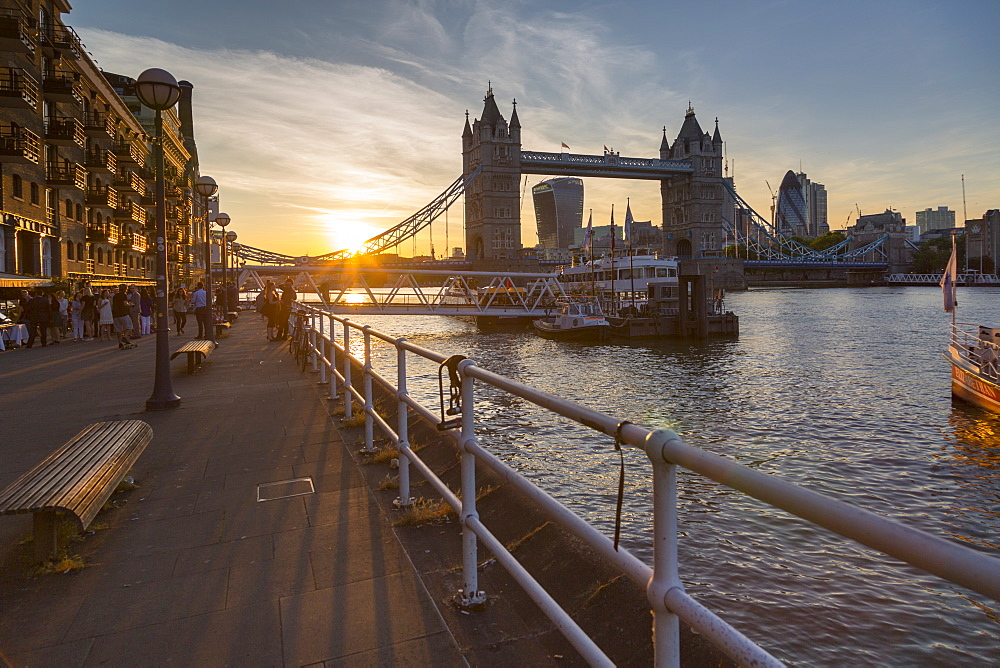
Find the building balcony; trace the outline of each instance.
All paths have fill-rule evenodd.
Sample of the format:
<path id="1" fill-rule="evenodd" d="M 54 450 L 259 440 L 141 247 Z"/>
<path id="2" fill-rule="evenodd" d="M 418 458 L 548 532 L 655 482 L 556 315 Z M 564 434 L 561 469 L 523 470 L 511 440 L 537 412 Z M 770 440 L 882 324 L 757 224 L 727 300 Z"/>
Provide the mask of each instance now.
<path id="1" fill-rule="evenodd" d="M 85 198 L 85 205 L 103 207 L 114 209 L 118 207 L 119 201 L 118 193 L 113 189 L 107 186 L 100 186 L 100 187 L 88 189 Z"/>
<path id="2" fill-rule="evenodd" d="M 135 251 L 141 252 L 145 252 L 147 249 L 147 245 L 148 245 L 146 237 L 142 235 L 134 232 L 131 236 L 131 249 Z"/>
<path id="3" fill-rule="evenodd" d="M 121 192 L 130 193 L 141 195 L 145 194 L 145 184 L 139 175 L 131 171 L 121 171 L 113 181 L 113 187 Z"/>
<path id="4" fill-rule="evenodd" d="M 87 189 L 87 179 L 86 170 L 79 165 L 67 162 L 54 162 L 46 164 L 46 182 L 49 187 L 74 188 L 83 191 Z"/>
<path id="5" fill-rule="evenodd" d="M 121 227 L 119 224 L 111 223 L 106 226 L 107 243 L 114 244 L 118 244 L 121 240 Z"/>
<path id="6" fill-rule="evenodd" d="M 37 109 L 39 96 L 39 89 L 37 81 L 24 70 L 20 68 L 0 67 L 0 106 L 8 108 L 19 108 L 33 111 Z"/>
<path id="7" fill-rule="evenodd" d="M 139 206 L 133 202 L 129 201 L 121 201 L 114 213 L 114 219 L 133 221 L 141 224 L 145 224 L 145 211 Z"/>
<path id="8" fill-rule="evenodd" d="M 79 91 L 79 75 L 62 73 L 51 71 L 44 74 L 42 84 L 42 92 L 44 99 L 53 102 L 60 102 L 82 104 L 82 97 Z"/>
<path id="9" fill-rule="evenodd" d="M 85 132 L 89 137 L 98 138 L 109 138 L 113 139 L 116 135 L 118 124 L 118 119 L 114 114 L 92 111 L 85 115 L 83 123 Z"/>
<path id="10" fill-rule="evenodd" d="M 178 187 L 174 185 L 167 185 L 165 188 L 165 197 L 169 200 L 179 200 L 182 196 L 182 190 Z"/>
<path id="11" fill-rule="evenodd" d="M 86 154 L 85 161 L 85 165 L 89 171 L 94 172 L 114 174 L 117 173 L 117 159 L 113 152 L 103 149 L 92 149 Z"/>
<path id="12" fill-rule="evenodd" d="M 86 273 L 93 274 L 95 269 L 95 259 L 86 259 Z"/>
<path id="13" fill-rule="evenodd" d="M 134 142 L 128 141 L 120 141 L 115 143 L 113 150 L 119 162 L 124 164 L 137 165 L 142 165 L 144 164 L 147 151 Z"/>
<path id="14" fill-rule="evenodd" d="M 78 119 L 71 117 L 50 117 L 45 120 L 45 139 L 47 143 L 64 146 L 76 146 L 82 149 L 86 144 L 86 135 L 83 129 L 83 125 Z"/>
<path id="15" fill-rule="evenodd" d="M 12 52 L 24 55 L 34 55 L 36 48 L 35 37 L 31 25 L 31 21 L 22 10 L 10 8 L 2 8 L 0 12 L 0 51 Z"/>
<path id="16" fill-rule="evenodd" d="M 38 164 L 41 151 L 41 143 L 38 135 L 22 127 L 0 124 L 0 163 L 23 163 Z"/>
<path id="17" fill-rule="evenodd" d="M 81 58 L 82 48 L 79 37 L 71 27 L 60 25 L 53 25 L 39 31 L 39 42 L 48 53 L 55 56 L 70 56 L 75 59 Z"/>
<path id="18" fill-rule="evenodd" d="M 57 221 L 56 218 L 56 208 L 51 206 L 46 206 L 46 212 L 45 219 L 47 223 L 51 225 L 55 225 Z"/>

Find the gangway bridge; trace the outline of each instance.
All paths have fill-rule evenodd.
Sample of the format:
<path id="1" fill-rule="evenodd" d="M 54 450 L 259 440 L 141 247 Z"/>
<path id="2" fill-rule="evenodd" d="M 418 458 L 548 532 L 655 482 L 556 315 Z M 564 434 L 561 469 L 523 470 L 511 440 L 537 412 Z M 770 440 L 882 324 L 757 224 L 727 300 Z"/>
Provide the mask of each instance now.
<path id="1" fill-rule="evenodd" d="M 266 281 L 270 279 L 279 284 L 291 277 L 298 291 L 312 293 L 333 313 L 363 315 L 440 315 L 506 319 L 543 317 L 551 313 L 558 303 L 572 298 L 552 273 L 465 271 L 452 271 L 440 269 L 411 270 L 388 267 L 300 267 L 294 268 L 260 265 L 243 267 L 238 279 L 238 286 L 251 292 L 263 289 Z"/>

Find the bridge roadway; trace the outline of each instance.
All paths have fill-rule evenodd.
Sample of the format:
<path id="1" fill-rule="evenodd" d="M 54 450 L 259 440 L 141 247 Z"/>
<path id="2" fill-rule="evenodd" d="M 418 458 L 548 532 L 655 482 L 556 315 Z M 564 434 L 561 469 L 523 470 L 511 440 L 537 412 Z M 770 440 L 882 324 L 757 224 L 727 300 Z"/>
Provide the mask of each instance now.
<path id="1" fill-rule="evenodd" d="M 446 603 L 456 578 L 440 564 L 460 546 L 459 523 L 419 527 L 393 527 L 391 502 L 396 492 L 376 490 L 387 466 L 360 466 L 355 460 L 357 431 L 344 430 L 330 414 L 335 405 L 320 398 L 314 375 L 297 371 L 283 345 L 266 342 L 260 319 L 245 313 L 199 373 L 188 376 L 179 361 L 173 368 L 173 387 L 182 398 L 181 407 L 167 412 L 142 412 L 152 386 L 154 338 L 144 336 L 135 350 L 120 351 L 110 342 L 71 342 L 0 353 L 4 424 L 0 447 L 0 487 L 5 486 L 91 422 L 128 417 L 150 422 L 155 437 L 132 471 L 139 487 L 125 495 L 126 503 L 97 517 L 96 532 L 69 546 L 88 566 L 77 573 L 32 577 L 29 563 L 31 524 L 29 515 L 0 517 L 0 652 L 11 665 L 243 665 L 298 666 L 323 662 L 374 665 L 554 664 L 553 654 L 576 656 L 560 636 L 523 621 L 540 616 L 532 604 L 514 590 L 481 614 L 463 615 Z M 258 484 L 311 477 L 316 493 L 258 503 Z M 172 349 L 183 339 L 171 335 Z"/>

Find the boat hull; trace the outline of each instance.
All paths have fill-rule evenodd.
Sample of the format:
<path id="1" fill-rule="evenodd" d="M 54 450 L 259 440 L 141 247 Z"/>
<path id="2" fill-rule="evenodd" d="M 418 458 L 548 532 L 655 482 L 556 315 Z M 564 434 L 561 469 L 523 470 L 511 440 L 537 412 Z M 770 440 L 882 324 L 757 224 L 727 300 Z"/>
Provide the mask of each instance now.
<path id="1" fill-rule="evenodd" d="M 606 324 L 600 325 L 576 327 L 563 329 L 559 328 L 547 327 L 544 323 L 540 324 L 536 321 L 533 325 L 534 331 L 542 337 L 557 340 L 591 343 L 605 341 L 609 336 L 611 327 Z"/>
<path id="2" fill-rule="evenodd" d="M 1000 386 L 995 382 L 970 371 L 950 360 L 952 364 L 952 395 L 979 407 L 993 412 L 1000 413 Z"/>

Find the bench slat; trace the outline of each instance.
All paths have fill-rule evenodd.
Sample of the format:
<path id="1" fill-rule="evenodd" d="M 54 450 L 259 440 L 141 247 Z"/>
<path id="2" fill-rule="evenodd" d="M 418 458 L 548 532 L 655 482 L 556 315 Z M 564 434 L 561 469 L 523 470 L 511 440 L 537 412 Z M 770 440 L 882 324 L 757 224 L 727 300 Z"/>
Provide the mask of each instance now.
<path id="1" fill-rule="evenodd" d="M 79 522 L 82 528 L 86 528 L 113 492 L 117 483 L 133 465 L 152 438 L 152 430 L 147 423 L 137 420 L 96 423 L 89 426 L 31 470 L 26 473 L 0 493 L 0 514 L 22 513 L 50 509 L 62 509 L 71 512 Z"/>

